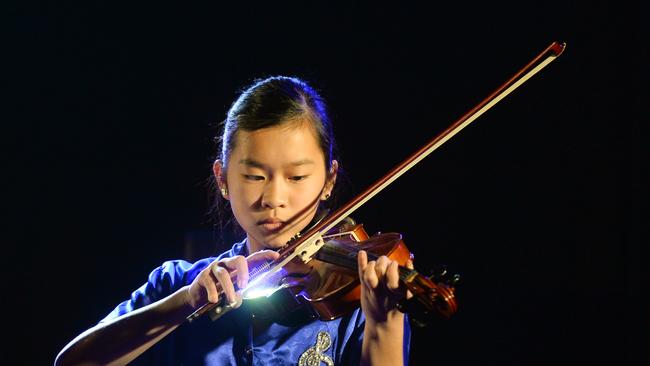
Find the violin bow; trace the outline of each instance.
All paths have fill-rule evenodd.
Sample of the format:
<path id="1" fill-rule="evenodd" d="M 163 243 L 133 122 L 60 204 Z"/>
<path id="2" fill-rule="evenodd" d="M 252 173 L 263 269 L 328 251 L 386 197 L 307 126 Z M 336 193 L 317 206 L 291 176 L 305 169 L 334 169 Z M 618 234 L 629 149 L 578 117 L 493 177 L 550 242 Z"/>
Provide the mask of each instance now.
<path id="1" fill-rule="evenodd" d="M 268 274 L 278 271 L 298 255 L 306 263 L 324 243 L 322 235 L 335 227 L 343 220 L 422 160 L 487 111 L 562 54 L 566 46 L 564 42 L 553 42 L 520 70 L 493 92 L 471 109 L 464 114 L 443 131 L 383 176 L 361 193 L 330 215 L 324 218 L 306 232 L 292 239 L 280 252 L 280 257 L 268 265 Z M 191 321 L 202 314 L 218 306 L 218 304 L 209 303 L 200 308 L 187 318 Z M 255 280 L 249 284 L 248 288 L 252 287 L 253 282 L 261 281 L 267 273 L 260 273 Z"/>
<path id="2" fill-rule="evenodd" d="M 336 226 L 340 221 L 349 216 L 356 210 L 402 175 L 483 114 L 562 54 L 566 46 L 566 43 L 553 42 L 519 71 L 482 101 L 455 121 L 451 125 L 414 153 L 387 173 L 364 191 L 346 204 L 338 209 L 302 235 L 302 237 L 288 245 L 283 252 L 289 255 L 296 248 L 313 236 L 327 232 Z M 277 261 L 284 259 L 280 257 Z"/>

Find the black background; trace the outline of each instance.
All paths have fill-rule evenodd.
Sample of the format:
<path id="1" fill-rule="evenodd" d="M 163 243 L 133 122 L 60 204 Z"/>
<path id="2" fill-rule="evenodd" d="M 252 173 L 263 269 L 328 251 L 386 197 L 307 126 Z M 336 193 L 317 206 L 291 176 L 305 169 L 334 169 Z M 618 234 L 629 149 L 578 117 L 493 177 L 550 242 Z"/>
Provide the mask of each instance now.
<path id="1" fill-rule="evenodd" d="M 341 164 L 349 176 L 348 197 L 359 192 L 466 112 L 553 41 L 568 43 L 564 54 L 354 214 L 370 232 L 400 231 L 423 271 L 441 262 L 463 276 L 457 292 L 460 310 L 452 320 L 413 331 L 411 364 L 553 364 L 571 362 L 585 365 L 648 364 L 648 279 L 642 247 L 647 241 L 647 103 L 648 87 L 647 6 L 613 1 L 498 3 L 366 4 L 352 1 L 339 4 L 299 2 L 148 4 L 92 1 L 58 4 L 34 1 L 7 7 L 4 80 L 9 92 L 3 136 L 5 155 L 6 244 L 3 251 L 4 330 L 10 341 L 3 360 L 18 359 L 20 364 L 49 364 L 68 341 L 111 311 L 164 260 L 186 256 L 185 243 L 213 236 L 205 215 L 210 204 L 207 182 L 214 153 L 213 136 L 238 90 L 256 78 L 279 74 L 300 76 L 314 84 L 329 102 L 341 153 Z"/>

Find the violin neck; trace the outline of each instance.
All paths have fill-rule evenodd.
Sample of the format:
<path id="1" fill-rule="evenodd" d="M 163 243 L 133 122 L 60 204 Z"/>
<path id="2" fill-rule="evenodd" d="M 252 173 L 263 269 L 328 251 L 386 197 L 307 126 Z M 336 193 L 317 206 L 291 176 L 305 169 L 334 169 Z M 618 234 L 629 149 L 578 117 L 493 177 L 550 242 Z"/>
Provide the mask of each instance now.
<path id="1" fill-rule="evenodd" d="M 361 249 L 351 244 L 340 243 L 340 242 L 334 245 L 330 242 L 326 242 L 323 246 L 314 256 L 315 259 L 328 263 L 340 266 L 355 271 L 358 269 L 357 260 L 358 253 Z M 410 269 L 400 265 L 399 268 L 399 272 L 400 280 L 405 281 L 417 273 L 414 269 Z M 371 252 L 367 252 L 368 260 L 371 261 L 375 261 L 379 259 L 379 256 Z"/>

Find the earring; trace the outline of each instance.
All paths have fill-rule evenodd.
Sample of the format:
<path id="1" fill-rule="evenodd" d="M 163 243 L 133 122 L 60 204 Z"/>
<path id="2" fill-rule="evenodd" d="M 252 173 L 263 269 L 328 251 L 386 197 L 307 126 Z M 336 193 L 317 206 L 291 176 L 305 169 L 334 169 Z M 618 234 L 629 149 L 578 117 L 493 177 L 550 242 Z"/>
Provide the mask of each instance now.
<path id="1" fill-rule="evenodd" d="M 325 195 L 325 200 L 327 200 L 330 196 L 330 194 L 328 193 L 326 194 Z"/>
<path id="2" fill-rule="evenodd" d="M 221 188 L 221 193 L 223 197 L 224 195 L 224 197 L 228 195 L 228 193 L 227 188 Z"/>

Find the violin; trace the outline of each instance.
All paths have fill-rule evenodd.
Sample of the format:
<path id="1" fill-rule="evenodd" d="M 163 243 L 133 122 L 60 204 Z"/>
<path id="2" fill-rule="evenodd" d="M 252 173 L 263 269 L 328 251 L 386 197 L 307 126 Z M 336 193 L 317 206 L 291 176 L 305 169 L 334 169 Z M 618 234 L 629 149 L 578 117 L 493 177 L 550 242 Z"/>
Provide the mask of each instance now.
<path id="1" fill-rule="evenodd" d="M 427 156 L 562 54 L 566 47 L 565 43 L 553 42 L 520 70 L 482 101 L 459 118 L 441 133 L 387 173 L 364 191 L 331 214 L 320 218 L 303 232 L 295 235 L 285 246 L 278 250 L 280 255 L 278 259 L 249 269 L 249 284 L 245 289 L 234 288 L 240 291 L 244 300 L 263 298 L 284 298 L 286 303 L 301 307 L 309 307 L 312 315 L 323 320 L 331 320 L 347 314 L 359 306 L 360 298 L 360 282 L 358 277 L 356 256 L 360 250 L 368 251 L 369 260 L 374 260 L 383 255 L 398 262 L 400 283 L 413 295 L 410 299 L 404 298 L 397 303 L 398 310 L 409 314 L 415 325 L 425 326 L 433 316 L 448 319 L 457 312 L 455 288 L 459 280 L 459 275 L 448 276 L 446 271 L 429 277 L 420 274 L 414 269 L 407 268 L 406 263 L 412 256 L 399 233 L 385 233 L 368 236 L 362 224 L 358 224 L 349 216 L 357 209 Z M 227 304 L 221 288 L 217 286 L 221 302 L 205 304 L 187 318 L 190 322 L 208 312 L 213 321 L 238 305 Z M 236 284 L 237 271 L 231 271 L 231 277 Z M 268 303 L 268 307 L 277 308 L 278 303 Z"/>

